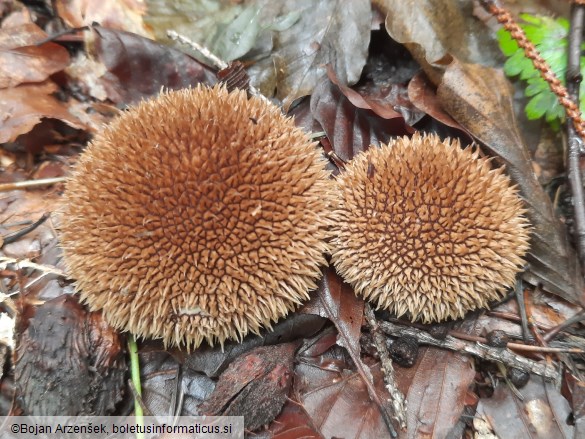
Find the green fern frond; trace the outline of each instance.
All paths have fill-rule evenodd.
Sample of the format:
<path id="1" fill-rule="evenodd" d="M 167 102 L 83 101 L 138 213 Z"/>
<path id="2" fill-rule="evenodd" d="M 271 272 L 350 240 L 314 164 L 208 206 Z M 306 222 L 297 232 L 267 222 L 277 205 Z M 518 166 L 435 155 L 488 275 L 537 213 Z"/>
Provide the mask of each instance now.
<path id="1" fill-rule="evenodd" d="M 507 76 L 517 76 L 526 82 L 525 96 L 530 97 L 525 109 L 528 119 L 537 119 L 543 117 L 555 127 L 565 119 L 565 111 L 540 74 L 534 67 L 531 60 L 525 57 L 524 52 L 506 30 L 502 28 L 497 33 L 497 37 L 501 50 L 508 59 L 504 65 L 504 70 Z M 564 18 L 554 19 L 550 17 L 520 14 L 521 21 L 520 25 L 526 34 L 527 38 L 534 44 L 541 55 L 547 62 L 551 69 L 564 84 L 567 65 L 567 54 L 569 22 Z M 585 58 L 581 59 L 581 72 L 585 77 Z M 580 95 L 585 96 L 585 83 L 581 82 Z M 581 111 L 585 111 L 585 106 L 582 99 L 581 104 Z"/>

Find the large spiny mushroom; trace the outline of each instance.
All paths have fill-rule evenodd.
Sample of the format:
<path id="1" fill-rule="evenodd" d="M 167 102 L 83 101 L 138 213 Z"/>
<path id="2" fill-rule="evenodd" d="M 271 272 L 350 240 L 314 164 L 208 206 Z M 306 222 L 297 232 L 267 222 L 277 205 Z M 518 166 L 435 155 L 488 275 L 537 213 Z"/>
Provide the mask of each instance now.
<path id="1" fill-rule="evenodd" d="M 426 322 L 463 317 L 467 311 L 488 306 L 489 302 L 502 298 L 507 288 L 513 285 L 528 247 L 529 229 L 521 200 L 502 168 L 492 169 L 490 160 L 480 158 L 473 148 L 461 149 L 458 141 L 442 141 L 435 135 L 415 135 L 411 138 L 398 138 L 379 148 L 372 147 L 352 160 L 336 180 L 342 202 L 337 212 L 338 219 L 333 228 L 333 261 L 338 271 L 354 288 L 356 292 L 379 307 Z"/>
<path id="2" fill-rule="evenodd" d="M 196 347 L 203 341 L 224 343 L 225 339 L 240 339 L 250 331 L 256 333 L 292 310 L 304 300 L 320 275 L 319 266 L 326 263 L 328 228 L 333 221 L 329 205 L 331 186 L 322 156 L 305 134 L 275 106 L 257 98 L 248 98 L 243 90 L 229 93 L 222 87 L 198 88 L 164 93 L 127 111 L 96 137 L 79 159 L 67 184 L 60 216 L 61 237 L 65 261 L 83 299 L 92 310 L 102 309 L 105 319 L 115 327 L 145 337 L 160 338 L 167 344 Z"/>

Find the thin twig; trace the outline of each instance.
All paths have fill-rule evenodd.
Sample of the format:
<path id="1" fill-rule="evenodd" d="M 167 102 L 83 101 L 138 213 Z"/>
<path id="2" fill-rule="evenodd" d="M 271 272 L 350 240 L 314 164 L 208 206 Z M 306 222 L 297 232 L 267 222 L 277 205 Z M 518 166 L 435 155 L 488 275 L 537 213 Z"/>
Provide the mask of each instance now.
<path id="1" fill-rule="evenodd" d="M 495 317 L 501 319 L 507 320 L 516 323 L 522 323 L 522 318 L 518 315 L 510 312 L 506 312 L 489 310 L 486 314 L 491 317 Z M 541 329 L 545 331 L 550 330 L 551 327 L 541 323 L 537 323 L 537 326 Z"/>
<path id="2" fill-rule="evenodd" d="M 205 47 L 200 45 L 186 37 L 177 33 L 176 31 L 172 30 L 168 30 L 167 35 L 171 40 L 179 42 L 190 47 L 197 52 L 204 56 L 207 60 L 211 61 L 213 67 L 219 70 L 222 70 L 228 67 L 228 63 L 219 58 Z"/>
<path id="3" fill-rule="evenodd" d="M 585 320 L 585 310 L 583 310 L 566 320 L 562 323 L 555 327 L 550 329 L 543 335 L 543 339 L 548 342 L 555 338 L 559 333 L 572 325 Z"/>
<path id="4" fill-rule="evenodd" d="M 404 396 L 397 386 L 395 379 L 395 373 L 389 353 L 387 349 L 386 340 L 380 329 L 378 322 L 375 316 L 374 312 L 369 304 L 365 302 L 364 314 L 372 335 L 374 344 L 378 352 L 380 358 L 384 380 L 388 391 L 390 393 L 391 401 L 394 411 L 394 415 L 396 420 L 402 429 L 406 429 L 406 410 L 407 404 Z"/>
<path id="5" fill-rule="evenodd" d="M 526 304 L 524 298 L 524 291 L 522 279 L 518 275 L 515 286 L 514 291 L 518 305 L 518 312 L 521 319 L 521 325 L 523 337 L 525 342 L 529 342 L 533 340 L 528 327 L 528 320 L 526 310 Z"/>
<path id="6" fill-rule="evenodd" d="M 553 367 L 549 365 L 540 363 L 534 361 L 518 355 L 511 351 L 505 348 L 495 348 L 478 343 L 471 343 L 460 340 L 448 335 L 444 340 L 438 340 L 434 338 L 426 332 L 417 329 L 413 327 L 404 327 L 388 322 L 379 322 L 381 328 L 386 334 L 394 336 L 403 336 L 408 335 L 414 337 L 421 344 L 425 344 L 455 351 L 461 353 L 467 353 L 486 360 L 496 361 L 500 362 L 509 367 L 515 367 L 521 370 L 538 375 L 557 382 L 560 380 L 560 373 Z"/>
<path id="7" fill-rule="evenodd" d="M 40 218 L 40 219 L 33 223 L 15 232 L 9 234 L 5 236 L 0 239 L 1 245 L 0 243 L 0 248 L 7 244 L 14 242 L 34 230 L 48 219 L 50 215 L 49 213 L 44 213 Z"/>
<path id="8" fill-rule="evenodd" d="M 4 192 L 8 191 L 21 189 L 41 186 L 48 185 L 65 182 L 67 177 L 54 177 L 56 178 L 51 178 L 32 180 L 23 181 L 19 182 L 7 183 L 0 184 L 0 192 Z"/>
<path id="9" fill-rule="evenodd" d="M 580 158 L 584 140 L 582 133 L 579 133 L 581 137 L 577 136 L 578 128 L 570 119 L 567 123 L 567 155 L 566 162 L 568 179 L 573 199 L 575 232 L 574 232 L 576 244 L 580 257 L 581 267 L 585 270 L 585 200 L 580 169 Z M 571 100 L 579 107 L 579 91 L 582 78 L 580 69 L 582 36 L 583 32 L 585 13 L 585 5 L 573 3 L 571 10 L 571 18 L 568 47 L 568 59 L 566 77 L 567 89 Z"/>
<path id="10" fill-rule="evenodd" d="M 199 53 L 209 60 L 214 68 L 221 70 L 228 68 L 229 64 L 223 60 L 206 48 L 173 30 L 167 30 L 167 36 L 171 39 L 188 46 L 193 50 Z M 261 92 L 249 83 L 248 90 L 249 94 L 266 102 L 270 102 Z"/>
<path id="11" fill-rule="evenodd" d="M 512 350 L 529 352 L 550 353 L 564 353 L 581 354 L 585 353 L 585 350 L 577 348 L 566 348 L 543 346 L 536 346 L 519 343 L 509 342 L 506 346 Z M 486 344 L 487 342 L 486 338 L 462 333 L 461 332 L 451 330 L 448 334 L 460 340 L 471 341 Z"/>

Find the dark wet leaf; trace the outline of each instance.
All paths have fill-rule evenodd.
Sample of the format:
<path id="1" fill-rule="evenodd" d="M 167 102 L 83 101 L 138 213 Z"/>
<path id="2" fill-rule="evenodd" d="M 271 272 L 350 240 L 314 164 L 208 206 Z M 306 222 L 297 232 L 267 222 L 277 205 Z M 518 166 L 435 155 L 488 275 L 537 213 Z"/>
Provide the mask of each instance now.
<path id="1" fill-rule="evenodd" d="M 406 87 L 401 84 L 394 84 L 384 87 L 371 81 L 364 82 L 353 88 L 343 85 L 338 79 L 332 69 L 328 66 L 327 74 L 329 78 L 349 100 L 353 104 L 357 107 L 362 109 L 371 110 L 379 116 L 385 119 L 403 119 L 406 129 L 414 133 L 414 130 L 409 130 L 410 126 L 417 122 L 422 116 L 421 112 L 414 107 L 408 98 Z"/>
<path id="2" fill-rule="evenodd" d="M 45 303 L 38 308 L 25 310 L 24 315 L 34 315 L 27 321 L 20 322 L 26 328 L 18 338 L 15 354 L 15 381 L 17 389 L 17 404 L 26 415 L 53 416 L 62 415 L 108 415 L 114 411 L 116 403 L 121 399 L 126 369 L 122 346 L 118 333 L 106 324 L 99 313 L 87 313 L 73 295 L 63 295 Z"/>
<path id="3" fill-rule="evenodd" d="M 34 23 L 28 23 L 18 26 L 0 29 L 0 88 L 13 87 L 22 83 L 43 82 L 52 74 L 62 70 L 70 63 L 70 57 L 68 51 L 60 45 L 50 42 L 37 46 L 37 43 L 47 38 L 47 34 Z"/>
<path id="4" fill-rule="evenodd" d="M 107 92 L 108 98 L 119 104 L 129 104 L 159 93 L 162 87 L 173 89 L 185 88 L 200 83 L 212 84 L 216 82 L 215 75 L 212 71 L 184 53 L 135 34 L 95 26 L 92 30 L 93 51 L 100 62 L 106 67 L 107 71 L 102 78 L 102 82 Z"/>
<path id="5" fill-rule="evenodd" d="M 297 368 L 294 388 L 304 409 L 311 419 L 314 427 L 325 437 L 342 437 L 346 439 L 369 438 L 384 438 L 389 437 L 389 433 L 380 413 L 379 408 L 370 400 L 367 389 L 360 374 L 352 372 L 346 369 L 341 372 L 328 370 L 316 365 L 308 363 L 301 363 Z M 374 386 L 383 401 L 387 401 L 388 395 L 383 382 L 382 374 L 378 365 L 368 368 L 373 378 Z"/>
<path id="6" fill-rule="evenodd" d="M 545 383 L 540 377 L 532 376 L 527 385 L 520 390 L 524 400 L 520 400 L 510 389 L 505 382 L 501 382 L 495 390 L 491 398 L 481 399 L 477 408 L 478 413 L 487 418 L 498 436 L 512 439 L 561 438 L 575 438 L 573 426 L 566 424 L 571 410 L 569 405 L 552 383 Z"/>
<path id="7" fill-rule="evenodd" d="M 369 2 L 344 2 L 340 0 L 301 0 L 293 2 L 270 2 L 265 5 L 263 14 L 274 17 L 283 16 L 295 12 L 300 18 L 290 27 L 276 34 L 271 55 L 258 63 L 258 72 L 273 67 L 276 78 L 276 97 L 283 101 L 286 110 L 296 98 L 311 94 L 325 73 L 325 65 L 331 64 L 338 78 L 345 84 L 352 84 L 358 81 L 366 60 L 368 44 L 370 39 L 371 9 Z M 251 73 L 253 84 L 261 89 L 266 89 L 258 79 L 271 81 L 270 77 L 258 78 Z"/>
<path id="8" fill-rule="evenodd" d="M 300 343 L 296 342 L 272 346 L 259 347 L 237 358 L 222 374 L 213 392 L 200 407 L 202 415 L 221 416 L 244 416 L 245 428 L 252 431 L 271 423 L 280 412 L 285 402 L 290 390 L 292 382 L 294 355 Z"/>
<path id="9" fill-rule="evenodd" d="M 408 402 L 407 419 L 407 432 L 399 434 L 400 438 L 438 437 L 447 437 L 457 424 L 466 404 L 465 400 L 469 387 L 473 385 L 475 374 L 473 362 L 469 357 L 433 348 L 425 348 L 420 350 L 417 362 L 412 368 L 395 367 L 398 386 L 405 396 Z"/>
<path id="10" fill-rule="evenodd" d="M 388 120 L 376 115 L 373 111 L 357 108 L 341 91 L 338 86 L 333 83 L 325 76 L 318 84 L 311 96 L 310 105 L 313 116 L 321 125 L 333 147 L 334 151 L 341 159 L 348 161 L 360 152 L 365 150 L 372 144 L 376 145 L 388 141 L 391 135 L 403 135 L 408 133 L 402 117 Z"/>
<path id="11" fill-rule="evenodd" d="M 412 78 L 408 85 L 408 95 L 410 100 L 414 106 L 436 120 L 452 128 L 459 130 L 464 135 L 469 136 L 465 129 L 447 113 L 443 109 L 437 96 L 435 87 L 430 82 L 424 73 L 420 72 Z"/>
<path id="12" fill-rule="evenodd" d="M 434 83 L 438 83 L 443 70 L 453 57 L 466 62 L 480 63 L 486 65 L 493 65 L 501 56 L 493 35 L 486 31 L 483 23 L 473 18 L 473 2 L 454 2 L 450 0 L 383 0 L 383 11 L 387 13 L 386 28 L 391 37 L 407 47 Z"/>
<path id="13" fill-rule="evenodd" d="M 379 417 L 381 409 L 385 411 L 386 418 L 390 419 L 388 407 L 383 406 L 383 401 L 374 389 L 375 381 L 370 369 L 363 361 L 360 354 L 361 345 L 360 344 L 361 328 L 363 317 L 364 303 L 361 298 L 357 298 L 351 287 L 342 280 L 332 268 L 324 269 L 324 275 L 317 290 L 319 300 L 309 304 L 304 308 L 304 312 L 314 312 L 326 316 L 332 321 L 338 332 L 337 344 L 345 349 L 351 358 L 358 371 L 357 375 L 360 376 L 364 385 L 369 384 L 371 393 L 367 393 L 369 398 L 376 400 L 378 405 L 374 404 L 378 411 Z M 325 370 L 330 368 L 322 365 L 320 367 Z"/>
<path id="14" fill-rule="evenodd" d="M 324 437 L 312 425 L 311 419 L 303 409 L 302 405 L 295 401 L 288 400 L 285 404 L 282 411 L 270 426 L 267 432 L 272 439 L 321 439 Z"/>
<path id="15" fill-rule="evenodd" d="M 178 414 L 185 416 L 199 416 L 199 407 L 202 402 L 213 390 L 216 382 L 204 375 L 184 368 L 170 355 L 164 351 L 140 353 L 140 357 L 142 388 L 142 399 L 151 414 L 157 416 L 172 416 Z"/>
<path id="16" fill-rule="evenodd" d="M 244 338 L 242 343 L 231 341 L 225 344 L 223 349 L 219 346 L 212 347 L 202 346 L 190 354 L 176 350 L 172 354 L 181 361 L 187 369 L 204 373 L 210 377 L 216 377 L 236 358 L 257 347 L 289 342 L 303 338 L 312 336 L 324 326 L 326 319 L 315 315 L 296 313 L 274 325 L 274 331 L 264 330 L 259 337 L 251 334 Z"/>
<path id="17" fill-rule="evenodd" d="M 362 299 L 357 297 L 350 286 L 344 282 L 332 268 L 324 269 L 323 279 L 321 279 L 317 290 L 318 296 L 318 300 L 312 301 L 303 308 L 303 312 L 315 314 L 328 318 L 334 324 L 338 331 L 338 344 L 342 346 L 359 358 L 359 341 L 363 316 L 364 302 Z"/>
<path id="18" fill-rule="evenodd" d="M 438 89 L 438 96 L 445 110 L 506 165 L 507 172 L 520 189 L 528 207 L 527 215 L 534 229 L 532 236 L 530 253 L 528 257 L 529 267 L 525 274 L 526 279 L 534 284 L 542 283 L 546 289 L 572 302 L 585 303 L 583 279 L 574 250 L 569 245 L 564 228 L 556 216 L 550 200 L 539 184 L 531 165 L 530 155 L 515 122 L 511 87 L 501 71 L 474 64 L 464 64 L 455 60 L 448 68 Z"/>

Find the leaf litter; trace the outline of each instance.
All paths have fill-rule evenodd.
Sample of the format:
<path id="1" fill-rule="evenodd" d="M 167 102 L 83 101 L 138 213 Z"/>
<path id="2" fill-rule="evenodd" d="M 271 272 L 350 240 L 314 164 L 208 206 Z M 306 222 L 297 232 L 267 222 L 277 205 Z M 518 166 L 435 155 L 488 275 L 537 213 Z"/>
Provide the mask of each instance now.
<path id="1" fill-rule="evenodd" d="M 535 231 L 525 281 L 545 288 L 529 301 L 536 327 L 543 333 L 579 313 L 585 297 L 578 261 L 555 206 L 534 175 L 531 152 L 523 140 L 526 124 L 516 117 L 514 93 L 500 70 L 502 63 L 494 38 L 469 4 L 462 8 L 448 0 L 418 2 L 385 0 L 373 11 L 367 2 L 301 0 L 286 2 L 191 2 L 152 0 L 148 2 L 75 2 L 56 1 L 54 9 L 34 15 L 10 2 L 0 9 L 0 111 L 0 184 L 64 175 L 92 134 L 129 104 L 157 94 L 162 87 L 175 89 L 217 82 L 214 70 L 206 65 L 202 56 L 183 47 L 166 46 L 166 29 L 173 29 L 210 48 L 226 60 L 241 59 L 253 85 L 285 108 L 308 131 L 324 133 L 323 144 L 345 162 L 370 146 L 418 130 L 435 130 L 446 135 L 479 141 L 521 188 Z M 361 349 L 367 332 L 362 326 L 363 304 L 330 268 L 310 302 L 269 331 L 220 348 L 203 347 L 192 353 L 167 350 L 155 342 L 141 341 L 145 404 L 153 414 L 192 414 L 248 410 L 258 398 L 283 407 L 281 414 L 262 411 L 267 417 L 249 415 L 252 428 L 261 427 L 257 437 L 389 437 L 388 430 L 371 390 L 386 404 L 388 395 L 375 350 Z M 399 437 L 460 437 L 476 428 L 465 416 L 476 412 L 499 437 L 570 437 L 583 429 L 583 362 L 577 356 L 533 354 L 537 361 L 556 361 L 565 365 L 569 394 L 533 375 L 520 400 L 502 377 L 465 355 L 430 347 L 422 349 L 412 369 L 395 366 L 397 384 L 408 400 L 407 431 L 398 431 Z M 73 288 L 61 275 L 60 251 L 51 219 L 14 242 L 1 245 L 0 254 L 2 309 L 20 322 L 31 321 L 43 325 L 43 307 Z M 0 192 L 0 237 L 9 236 L 54 209 L 63 187 L 59 184 Z M 488 329 L 502 328 L 517 339 L 522 333 L 514 301 L 479 316 L 471 316 L 456 330 L 482 338 Z M 17 337 L 17 383 L 11 370 L 2 376 L 2 401 L 10 401 L 14 391 L 23 408 L 35 403 L 34 379 L 26 389 L 20 377 L 41 359 L 23 360 L 26 332 Z M 582 327 L 564 333 L 551 345 L 583 343 Z M 130 401 L 128 388 L 122 397 L 116 389 L 107 404 L 119 410 Z M 69 29 L 101 23 L 97 26 L 52 38 L 61 19 Z M 251 359 L 257 359 L 263 372 L 245 379 Z M 286 362 L 276 363 L 280 350 L 288 351 Z M 489 380 L 492 396 L 477 384 Z M 17 407 L 4 402 L 0 406 L 4 413 Z M 574 426 L 565 422 L 572 410 Z M 3 353 L 2 362 L 10 366 L 11 360 Z M 540 126 L 541 136 L 554 136 Z M 376 28 L 385 15 L 385 29 Z M 125 368 L 120 360 L 112 371 Z M 98 350 L 105 342 L 96 339 Z"/>

